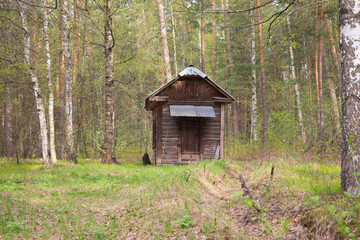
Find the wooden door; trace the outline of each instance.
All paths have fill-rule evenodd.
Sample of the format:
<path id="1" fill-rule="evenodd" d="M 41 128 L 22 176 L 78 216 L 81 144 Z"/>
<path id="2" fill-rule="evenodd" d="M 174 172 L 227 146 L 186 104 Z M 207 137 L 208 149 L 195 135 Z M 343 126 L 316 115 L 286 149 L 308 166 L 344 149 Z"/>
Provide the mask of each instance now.
<path id="1" fill-rule="evenodd" d="M 200 160 L 201 148 L 201 121 L 197 120 L 184 120 L 182 121 L 181 142 L 181 148 L 182 158 L 181 156 L 182 161 L 196 161 Z"/>

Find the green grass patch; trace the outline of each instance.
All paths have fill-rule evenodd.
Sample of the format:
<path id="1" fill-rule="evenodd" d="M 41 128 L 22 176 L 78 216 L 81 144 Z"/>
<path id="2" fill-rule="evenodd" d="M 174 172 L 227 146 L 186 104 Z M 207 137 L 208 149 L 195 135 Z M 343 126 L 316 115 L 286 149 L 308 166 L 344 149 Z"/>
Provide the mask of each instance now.
<path id="1" fill-rule="evenodd" d="M 246 238 L 241 225 L 237 224 L 236 217 L 232 215 L 232 209 L 243 199 L 239 180 L 230 175 L 229 169 L 233 169 L 242 174 L 246 180 L 247 185 L 256 190 L 261 189 L 267 190 L 262 185 L 269 184 L 270 168 L 275 165 L 275 173 L 271 189 L 263 194 L 270 199 L 279 198 L 283 201 L 303 201 L 313 195 L 325 196 L 331 194 L 338 194 L 340 190 L 340 166 L 337 162 L 321 163 L 312 160 L 304 161 L 294 158 L 275 158 L 256 161 L 220 161 L 206 160 L 197 164 L 178 166 L 141 166 L 139 161 L 114 165 L 102 165 L 99 160 L 79 159 L 79 164 L 75 165 L 67 162 L 60 162 L 53 166 L 45 166 L 34 160 L 15 165 L 7 160 L 0 160 L 0 236 L 4 239 L 27 239 L 31 238 L 44 239 L 50 238 L 75 239 L 176 239 L 185 238 L 189 239 L 202 238 L 216 239 L 231 238 Z"/>

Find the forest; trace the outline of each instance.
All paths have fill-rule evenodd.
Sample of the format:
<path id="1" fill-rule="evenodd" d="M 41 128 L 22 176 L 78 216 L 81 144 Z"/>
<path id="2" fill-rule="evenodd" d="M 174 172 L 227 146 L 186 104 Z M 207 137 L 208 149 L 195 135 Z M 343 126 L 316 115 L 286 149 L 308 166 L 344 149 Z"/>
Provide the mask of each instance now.
<path id="1" fill-rule="evenodd" d="M 360 131 L 359 59 L 360 53 L 359 18 L 360 4 L 358 0 L 237 0 L 71 0 L 0 0 L 0 123 L 0 239 L 288 239 L 357 239 L 360 235 L 359 171 Z M 175 166 L 141 166 L 144 152 L 154 159 L 153 115 L 145 106 L 145 99 L 190 65 L 194 66 L 237 100 L 224 107 L 224 151 L 221 160 L 208 159 L 187 165 Z"/>

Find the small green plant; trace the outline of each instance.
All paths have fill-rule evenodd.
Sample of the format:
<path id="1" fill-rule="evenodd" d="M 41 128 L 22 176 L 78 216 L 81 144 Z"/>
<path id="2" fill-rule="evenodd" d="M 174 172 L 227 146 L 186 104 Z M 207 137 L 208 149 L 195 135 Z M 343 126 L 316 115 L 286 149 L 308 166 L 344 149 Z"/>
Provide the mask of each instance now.
<path id="1" fill-rule="evenodd" d="M 172 233 L 173 231 L 173 229 L 171 221 L 166 221 L 165 224 L 165 228 L 168 233 Z"/>
<path id="2" fill-rule="evenodd" d="M 105 230 L 101 228 L 97 228 L 94 232 L 94 238 L 95 240 L 99 240 L 106 239 L 104 238 L 106 237 Z"/>
<path id="3" fill-rule="evenodd" d="M 217 231 L 218 225 L 217 220 L 215 217 L 213 221 L 208 221 L 203 224 L 202 231 L 205 233 L 215 233 Z"/>
<path id="4" fill-rule="evenodd" d="M 22 229 L 22 227 L 24 224 L 24 222 L 20 221 L 11 220 L 13 221 L 8 221 L 6 224 L 6 228 L 8 232 L 14 232 L 19 233 Z"/>
<path id="5" fill-rule="evenodd" d="M 280 217 L 281 226 L 278 228 L 279 232 L 278 235 L 281 236 L 285 236 L 289 233 L 290 229 L 290 221 L 287 219 L 283 217 Z"/>
<path id="6" fill-rule="evenodd" d="M 317 215 L 325 215 L 327 220 L 331 222 L 335 222 L 334 227 L 340 235 L 346 239 L 358 239 L 360 235 L 360 196 L 355 196 L 345 192 L 342 198 L 338 199 L 336 202 L 323 200 L 318 196 L 313 196 L 309 198 L 306 204 L 313 208 L 317 208 Z"/>
<path id="7" fill-rule="evenodd" d="M 192 217 L 186 214 L 187 215 L 182 216 L 182 217 L 177 219 L 175 222 L 175 223 L 179 225 L 180 228 L 185 229 L 183 228 L 188 228 L 192 227 L 195 223 L 195 222 Z"/>

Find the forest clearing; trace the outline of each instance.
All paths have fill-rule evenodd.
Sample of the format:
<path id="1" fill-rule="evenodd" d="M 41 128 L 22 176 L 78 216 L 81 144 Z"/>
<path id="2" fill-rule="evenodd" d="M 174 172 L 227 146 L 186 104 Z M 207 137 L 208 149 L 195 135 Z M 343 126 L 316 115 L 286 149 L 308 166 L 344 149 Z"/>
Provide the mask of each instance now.
<path id="1" fill-rule="evenodd" d="M 360 239 L 360 0 L 110 0 L 7 0 L 0 3 L 0 239 Z"/>
<path id="2" fill-rule="evenodd" d="M 306 159 L 285 155 L 276 157 L 274 153 L 271 161 L 265 156 L 257 156 L 258 159 L 241 161 L 223 160 L 204 161 L 197 164 L 178 166 L 141 166 L 141 160 L 117 165 L 101 165 L 97 160 L 79 159 L 79 164 L 75 165 L 65 162 L 60 162 L 52 166 L 46 166 L 30 160 L 16 167 L 5 159 L 1 159 L 0 200 L 0 227 L 1 239 L 333 239 L 337 236 L 356 236 L 349 233 L 358 234 L 359 218 L 347 218 L 340 221 L 345 213 L 354 216 L 359 213 L 359 206 L 354 206 L 347 212 L 342 209 L 350 201 L 340 196 L 339 162 L 331 161 L 322 162 L 317 159 Z M 241 185 L 239 178 L 241 173 L 246 182 L 246 187 L 252 192 L 247 192 Z M 273 180 L 269 180 L 272 166 L 274 166 Z M 352 232 L 347 232 L 344 226 L 349 226 Z M 336 212 L 329 210 L 333 206 Z"/>

